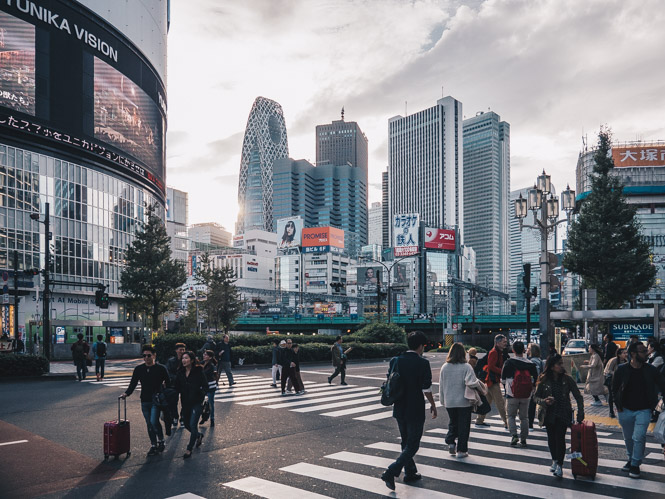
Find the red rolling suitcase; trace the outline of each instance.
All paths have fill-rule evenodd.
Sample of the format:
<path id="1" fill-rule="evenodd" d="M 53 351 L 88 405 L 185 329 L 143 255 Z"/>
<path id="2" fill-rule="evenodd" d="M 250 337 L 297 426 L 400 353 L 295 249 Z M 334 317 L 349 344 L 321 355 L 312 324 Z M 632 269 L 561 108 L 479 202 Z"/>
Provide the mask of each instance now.
<path id="1" fill-rule="evenodd" d="M 104 454 L 105 460 L 114 455 L 117 459 L 119 455 L 124 454 L 128 457 L 131 455 L 130 446 L 130 423 L 127 419 L 127 410 L 126 399 L 124 399 L 124 420 L 120 418 L 120 406 L 121 396 L 118 400 L 118 417 L 117 421 L 109 421 L 104 424 Z"/>
<path id="2" fill-rule="evenodd" d="M 594 422 L 584 420 L 582 423 L 573 424 L 571 430 L 571 452 L 573 455 L 571 462 L 571 467 L 574 478 L 578 476 L 586 476 L 595 479 L 598 466 L 598 441 Z"/>

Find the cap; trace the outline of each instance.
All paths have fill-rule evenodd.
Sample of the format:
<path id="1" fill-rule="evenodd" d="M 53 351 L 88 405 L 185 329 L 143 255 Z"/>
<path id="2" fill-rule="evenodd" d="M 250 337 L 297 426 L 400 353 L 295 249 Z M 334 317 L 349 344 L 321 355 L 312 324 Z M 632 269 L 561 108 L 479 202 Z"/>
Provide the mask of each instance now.
<path id="1" fill-rule="evenodd" d="M 286 345 L 286 341 L 285 340 L 281 340 L 279 344 L 282 345 Z"/>

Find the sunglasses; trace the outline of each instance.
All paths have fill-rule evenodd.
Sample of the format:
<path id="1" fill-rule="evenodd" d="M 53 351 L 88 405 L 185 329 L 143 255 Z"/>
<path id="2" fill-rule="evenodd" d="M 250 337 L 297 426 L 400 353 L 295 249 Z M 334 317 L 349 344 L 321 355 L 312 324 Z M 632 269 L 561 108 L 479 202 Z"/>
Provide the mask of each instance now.
<path id="1" fill-rule="evenodd" d="M 152 354 L 143 354 L 142 357 L 145 358 L 152 357 Z"/>

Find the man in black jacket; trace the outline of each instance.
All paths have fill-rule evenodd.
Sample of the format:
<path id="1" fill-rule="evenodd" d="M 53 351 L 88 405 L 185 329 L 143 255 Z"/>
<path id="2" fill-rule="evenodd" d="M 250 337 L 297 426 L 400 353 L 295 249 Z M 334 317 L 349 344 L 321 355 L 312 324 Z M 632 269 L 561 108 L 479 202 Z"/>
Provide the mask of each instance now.
<path id="1" fill-rule="evenodd" d="M 388 488 L 395 491 L 395 477 L 399 477 L 403 468 L 405 472 L 404 483 L 411 483 L 420 479 L 421 475 L 417 473 L 417 469 L 413 458 L 418 450 L 423 432 L 426 415 L 425 410 L 425 396 L 430 404 L 430 410 L 433 419 L 437 417 L 437 411 L 432 394 L 432 375 L 429 361 L 422 357 L 427 339 L 423 332 L 417 331 L 409 334 L 407 340 L 409 350 L 391 361 L 391 369 L 396 362 L 404 392 L 402 397 L 394 403 L 393 416 L 397 421 L 401 437 L 402 452 L 395 462 L 388 467 L 381 477 Z"/>
<path id="2" fill-rule="evenodd" d="M 183 343 L 175 343 L 175 355 L 167 360 L 166 367 L 170 381 L 171 386 L 174 386 L 178 371 L 182 365 L 181 360 L 183 355 L 186 350 L 186 345 Z M 170 397 L 169 404 L 169 413 L 173 419 L 172 422 L 174 429 L 177 429 L 179 416 L 178 407 L 178 397 Z M 184 426 L 184 421 L 180 417 L 180 425 L 182 429 Z"/>
<path id="3" fill-rule="evenodd" d="M 613 337 L 612 333 L 607 333 L 603 338 L 603 346 L 602 344 L 603 352 L 603 364 L 606 365 L 612 358 L 616 357 L 616 355 L 618 348 L 617 344 L 613 342 Z"/>
<path id="4" fill-rule="evenodd" d="M 628 461 L 622 470 L 629 473 L 630 478 L 640 478 L 640 466 L 644 455 L 646 439 L 646 434 L 650 421 L 652 412 L 658 401 L 658 391 L 665 393 L 665 377 L 656 368 L 646 363 L 647 355 L 647 349 L 642 342 L 629 344 L 628 351 L 630 362 L 618 366 L 613 377 L 612 388 L 615 402 L 618 412 L 618 419 L 621 426 L 627 451 Z"/>
<path id="5" fill-rule="evenodd" d="M 147 456 L 151 456 L 164 451 L 165 447 L 162 429 L 159 419 L 161 408 L 153 403 L 153 395 L 158 393 L 165 387 L 169 385 L 169 377 L 166 368 L 156 362 L 156 356 L 155 349 L 149 345 L 143 345 L 142 352 L 144 363 L 135 367 L 130 383 L 127 389 L 120 397 L 124 399 L 132 394 L 138 383 L 141 382 L 141 392 L 140 396 L 142 412 L 146 422 L 149 436 L 151 443 L 151 448 Z"/>

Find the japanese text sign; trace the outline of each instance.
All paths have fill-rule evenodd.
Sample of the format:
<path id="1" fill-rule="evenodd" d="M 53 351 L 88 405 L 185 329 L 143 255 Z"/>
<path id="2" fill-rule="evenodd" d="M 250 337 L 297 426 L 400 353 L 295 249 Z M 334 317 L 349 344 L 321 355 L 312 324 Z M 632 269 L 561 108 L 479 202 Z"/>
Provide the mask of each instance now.
<path id="1" fill-rule="evenodd" d="M 393 220 L 393 230 L 394 238 L 393 243 L 394 251 L 394 255 L 400 257 L 414 255 L 419 252 L 419 214 L 395 214 Z"/>
<path id="2" fill-rule="evenodd" d="M 665 165 L 665 146 L 656 147 L 654 146 L 622 146 L 612 148 L 612 156 L 615 167 L 653 166 L 661 166 Z"/>
<path id="3" fill-rule="evenodd" d="M 446 250 L 453 251 L 456 249 L 456 243 L 455 230 L 431 228 L 425 228 L 425 240 L 424 244 L 425 248 Z"/>

